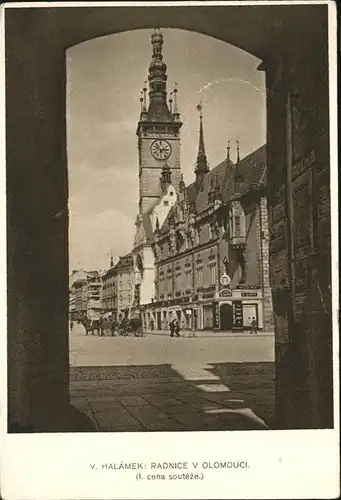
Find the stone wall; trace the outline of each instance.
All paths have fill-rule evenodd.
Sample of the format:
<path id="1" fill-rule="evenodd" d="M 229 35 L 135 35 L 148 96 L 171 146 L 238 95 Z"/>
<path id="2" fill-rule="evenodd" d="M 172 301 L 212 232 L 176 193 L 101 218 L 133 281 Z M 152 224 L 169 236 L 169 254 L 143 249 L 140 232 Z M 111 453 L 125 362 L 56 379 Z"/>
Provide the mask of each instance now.
<path id="1" fill-rule="evenodd" d="M 267 109 L 268 119 L 268 171 L 270 199 L 269 207 L 271 240 L 270 247 L 271 283 L 272 287 L 276 329 L 277 422 L 280 427 L 307 428 L 331 427 L 333 422 L 331 292 L 329 172 L 328 113 L 328 58 L 326 38 L 328 32 L 326 24 L 305 47 L 301 46 L 301 52 L 288 53 L 268 63 L 267 77 L 268 97 Z"/>

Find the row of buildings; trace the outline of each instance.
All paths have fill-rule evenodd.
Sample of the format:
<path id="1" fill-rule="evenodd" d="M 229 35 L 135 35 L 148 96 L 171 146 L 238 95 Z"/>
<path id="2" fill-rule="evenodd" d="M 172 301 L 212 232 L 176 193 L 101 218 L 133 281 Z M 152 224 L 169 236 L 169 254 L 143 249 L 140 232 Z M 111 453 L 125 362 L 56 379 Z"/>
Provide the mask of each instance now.
<path id="1" fill-rule="evenodd" d="M 93 297 L 102 297 L 97 307 L 104 313 L 112 313 L 116 318 L 123 312 L 140 311 L 144 324 L 148 329 L 152 324 L 158 329 L 165 329 L 173 318 L 177 318 L 185 329 L 241 330 L 249 328 L 254 319 L 261 330 L 273 330 L 272 298 L 269 279 L 269 234 L 267 204 L 267 177 L 266 144 L 244 158 L 240 158 L 238 141 L 235 162 L 231 159 L 229 144 L 223 161 L 213 168 L 209 168 L 205 147 L 202 106 L 198 104 L 199 118 L 199 137 L 194 182 L 186 186 L 183 179 L 180 152 L 180 143 L 182 123 L 177 101 L 177 88 L 167 97 L 167 68 L 162 55 L 163 37 L 159 29 L 152 36 L 152 58 L 149 68 L 149 91 L 146 87 L 142 90 L 140 117 L 137 125 L 138 155 L 139 202 L 135 236 L 132 251 L 99 277 L 89 273 L 83 280 L 74 282 L 75 311 L 85 313 L 85 302 L 77 294 L 80 286 L 88 298 L 88 311 L 92 311 Z"/>
<path id="2" fill-rule="evenodd" d="M 73 271 L 70 277 L 69 288 L 69 304 L 70 318 L 73 320 L 78 320 L 86 318 L 94 320 L 98 319 L 102 315 L 113 315 L 118 317 L 122 314 L 127 314 L 131 303 L 133 290 L 133 285 L 132 281 L 133 277 L 132 256 L 129 254 L 120 258 L 115 265 L 112 257 L 111 259 L 109 269 L 105 271 L 91 271 L 77 270 Z"/>

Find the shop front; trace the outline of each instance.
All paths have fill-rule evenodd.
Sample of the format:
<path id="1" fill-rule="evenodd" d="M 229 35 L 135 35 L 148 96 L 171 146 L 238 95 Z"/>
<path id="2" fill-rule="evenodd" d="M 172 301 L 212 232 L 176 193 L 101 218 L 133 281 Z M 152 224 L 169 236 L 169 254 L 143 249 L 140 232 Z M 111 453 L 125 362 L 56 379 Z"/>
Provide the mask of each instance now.
<path id="1" fill-rule="evenodd" d="M 245 331 L 250 330 L 252 321 L 255 320 L 259 329 L 263 329 L 263 301 L 262 292 L 258 289 L 247 290 L 245 289 L 232 289 L 226 288 L 221 290 L 218 303 L 219 311 L 218 315 L 219 319 L 219 329 L 223 331 Z"/>

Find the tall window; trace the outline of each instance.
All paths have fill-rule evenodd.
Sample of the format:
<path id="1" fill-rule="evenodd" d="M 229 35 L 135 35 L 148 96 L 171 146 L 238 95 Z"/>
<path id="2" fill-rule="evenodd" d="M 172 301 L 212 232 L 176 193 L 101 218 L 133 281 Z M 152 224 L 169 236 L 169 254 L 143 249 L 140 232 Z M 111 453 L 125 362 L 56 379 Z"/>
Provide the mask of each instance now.
<path id="1" fill-rule="evenodd" d="M 203 269 L 202 267 L 198 267 L 197 270 L 197 287 L 200 288 L 203 286 Z"/>
<path id="2" fill-rule="evenodd" d="M 216 284 L 216 263 L 212 263 L 210 267 L 210 285 L 212 285 L 212 286 Z"/>
<path id="3" fill-rule="evenodd" d="M 187 269 L 189 270 L 186 270 L 186 289 L 191 289 L 192 281 L 192 273 L 191 269 Z"/>

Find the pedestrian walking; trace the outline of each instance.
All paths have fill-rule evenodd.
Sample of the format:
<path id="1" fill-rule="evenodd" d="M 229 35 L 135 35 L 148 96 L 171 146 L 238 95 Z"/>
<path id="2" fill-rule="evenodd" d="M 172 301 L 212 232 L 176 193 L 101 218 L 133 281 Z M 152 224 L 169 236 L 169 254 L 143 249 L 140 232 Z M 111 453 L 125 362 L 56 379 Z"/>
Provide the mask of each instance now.
<path id="1" fill-rule="evenodd" d="M 94 334 L 92 322 L 91 320 L 86 318 L 83 323 L 86 333 L 87 336 L 91 330 L 91 332 L 92 336 Z"/>
<path id="2" fill-rule="evenodd" d="M 112 318 L 110 330 L 111 330 L 111 336 L 116 336 L 116 321 L 113 319 Z"/>
<path id="3" fill-rule="evenodd" d="M 98 333 L 100 337 L 103 337 L 104 335 L 104 321 L 102 316 L 100 316 L 98 322 Z"/>
<path id="4" fill-rule="evenodd" d="M 170 337 L 173 337 L 174 335 L 175 326 L 174 324 L 174 320 L 171 320 L 169 324 L 170 333 Z"/>
<path id="5" fill-rule="evenodd" d="M 257 322 L 255 318 L 256 317 L 253 317 L 250 325 L 251 329 L 250 330 L 250 334 L 255 334 L 259 333 L 256 331 L 258 330 L 257 326 Z"/>
<path id="6" fill-rule="evenodd" d="M 174 325 L 174 331 L 177 337 L 180 337 L 180 324 L 178 320 L 175 320 Z"/>
<path id="7" fill-rule="evenodd" d="M 72 320 L 71 320 L 70 325 L 70 329 L 72 332 L 74 324 Z"/>

